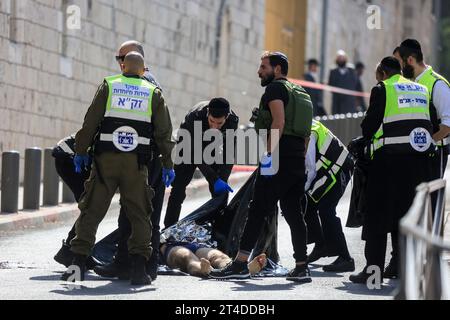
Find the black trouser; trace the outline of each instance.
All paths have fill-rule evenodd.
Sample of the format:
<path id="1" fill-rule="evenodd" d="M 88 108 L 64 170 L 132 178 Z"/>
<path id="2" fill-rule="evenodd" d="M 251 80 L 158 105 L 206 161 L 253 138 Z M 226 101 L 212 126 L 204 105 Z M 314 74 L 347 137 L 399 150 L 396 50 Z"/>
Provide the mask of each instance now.
<path id="1" fill-rule="evenodd" d="M 153 251 L 150 260 L 158 258 L 159 252 L 160 230 L 160 219 L 164 196 L 165 189 L 162 182 L 161 171 L 162 166 L 159 159 L 155 159 L 149 163 L 148 168 L 149 173 L 148 182 L 155 191 L 155 195 L 152 201 L 154 211 L 151 216 L 152 230 L 152 245 Z M 84 171 L 80 174 L 76 173 L 73 163 L 72 157 L 57 157 L 55 161 L 56 170 L 62 179 L 72 191 L 76 200 L 79 201 L 80 197 L 84 190 L 84 183 L 89 177 L 91 171 Z M 117 258 L 122 258 L 127 259 L 128 255 L 128 250 L 127 241 L 131 233 L 131 226 L 122 208 L 121 209 L 118 221 L 120 238 L 118 246 Z M 70 245 L 70 241 L 76 236 L 75 224 L 69 232 L 66 240 L 66 244 Z"/>
<path id="2" fill-rule="evenodd" d="M 308 233 L 308 238 L 319 246 L 325 246 L 328 256 L 339 256 L 347 259 L 351 258 L 348 249 L 344 233 L 343 232 L 340 218 L 336 216 L 336 208 L 345 191 L 347 185 L 351 178 L 354 164 L 352 160 L 348 159 L 341 170 L 338 173 L 336 177 L 336 183 L 330 191 L 317 203 L 308 198 L 308 203 L 305 216 L 305 221 L 307 225 Z"/>
<path id="3" fill-rule="evenodd" d="M 294 249 L 294 257 L 297 263 L 306 261 L 307 248 L 306 247 L 307 232 L 302 210 L 300 195 L 304 194 L 304 187 L 306 179 L 305 170 L 305 161 L 304 157 L 281 157 L 278 173 L 272 177 L 266 177 L 258 175 L 255 184 L 253 198 L 250 204 L 248 215 L 248 219 L 241 238 L 240 246 L 240 250 L 250 252 L 252 251 L 262 230 L 263 225 L 266 217 L 272 213 L 279 200 L 282 213 L 290 227 L 292 242 Z"/>
<path id="4" fill-rule="evenodd" d="M 180 214 L 182 205 L 186 197 L 186 188 L 192 179 L 197 166 L 188 164 L 181 164 L 175 166 L 175 179 L 172 184 L 172 188 L 168 202 L 167 208 L 164 221 L 164 224 L 166 228 L 171 226 L 177 223 L 179 219 Z M 227 170 L 221 170 L 225 165 L 211 165 L 211 167 L 223 181 L 227 182 L 230 175 Z M 210 181 L 209 185 L 209 189 L 212 197 L 215 197 L 214 191 L 214 187 Z M 221 173 L 223 172 L 228 172 L 225 174 Z"/>
<path id="5" fill-rule="evenodd" d="M 78 202 L 81 196 L 84 191 L 84 183 L 89 177 L 90 171 L 83 170 L 80 174 L 75 172 L 75 167 L 73 163 L 73 158 L 69 156 L 65 157 L 59 157 L 55 158 L 55 164 L 56 170 L 59 175 L 69 188 L 73 192 L 75 200 Z M 75 224 L 69 232 L 66 242 L 69 246 L 71 240 L 76 236 L 75 231 Z"/>

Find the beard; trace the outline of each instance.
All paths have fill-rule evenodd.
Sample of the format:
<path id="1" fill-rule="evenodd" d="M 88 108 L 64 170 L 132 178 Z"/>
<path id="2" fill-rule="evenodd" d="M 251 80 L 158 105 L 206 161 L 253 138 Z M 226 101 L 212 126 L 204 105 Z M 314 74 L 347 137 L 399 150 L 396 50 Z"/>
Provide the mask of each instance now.
<path id="1" fill-rule="evenodd" d="M 336 62 L 337 66 L 340 68 L 345 68 L 347 64 L 346 62 L 338 61 L 340 62 Z"/>
<path id="2" fill-rule="evenodd" d="M 407 64 L 406 63 L 402 70 L 403 74 L 404 77 L 408 79 L 413 79 L 415 78 L 414 69 L 413 67 Z"/>
<path id="3" fill-rule="evenodd" d="M 275 78 L 275 76 L 273 72 L 272 74 L 271 74 L 264 78 L 261 78 L 261 86 L 264 87 L 265 87 L 271 83 Z"/>

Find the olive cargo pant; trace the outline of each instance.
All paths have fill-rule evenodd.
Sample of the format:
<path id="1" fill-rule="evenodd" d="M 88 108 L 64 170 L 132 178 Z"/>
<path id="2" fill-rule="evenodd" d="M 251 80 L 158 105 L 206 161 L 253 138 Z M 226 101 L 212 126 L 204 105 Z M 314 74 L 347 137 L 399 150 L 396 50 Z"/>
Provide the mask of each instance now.
<path id="1" fill-rule="evenodd" d="M 85 190 L 79 202 L 80 216 L 76 224 L 76 236 L 71 242 L 71 249 L 75 254 L 90 255 L 95 242 L 95 238 L 98 226 L 105 216 L 109 208 L 112 198 L 119 187 L 121 198 L 121 203 L 131 224 L 132 233 L 128 241 L 129 254 L 143 255 L 148 260 L 152 252 L 151 243 L 151 227 L 150 216 L 153 210 L 151 203 L 154 193 L 147 181 L 148 172 L 146 166 L 138 166 L 137 154 L 131 153 L 116 153 L 109 152 L 96 155 L 89 179 L 85 183 Z"/>

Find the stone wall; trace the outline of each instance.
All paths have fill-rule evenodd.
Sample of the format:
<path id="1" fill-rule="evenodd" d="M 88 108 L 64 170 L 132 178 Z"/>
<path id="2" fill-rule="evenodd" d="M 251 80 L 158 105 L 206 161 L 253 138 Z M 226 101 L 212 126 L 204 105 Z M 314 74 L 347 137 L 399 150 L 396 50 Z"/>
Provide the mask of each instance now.
<path id="1" fill-rule="evenodd" d="M 216 96 L 225 96 L 229 99 L 244 123 L 248 122 L 251 108 L 258 103 L 261 91 L 256 73 L 264 42 L 264 0 L 27 0 L 0 0 L 0 152 L 13 149 L 20 151 L 22 155 L 26 147 L 50 147 L 63 137 L 79 129 L 86 111 L 98 86 L 105 76 L 118 73 L 118 66 L 114 59 L 115 52 L 119 44 L 126 40 L 135 39 L 143 42 L 146 53 L 146 60 L 152 72 L 160 82 L 175 125 L 179 124 L 185 114 L 196 102 Z M 74 17 L 65 10 L 70 5 L 77 5 L 81 10 L 81 30 L 67 29 L 66 19 Z"/>

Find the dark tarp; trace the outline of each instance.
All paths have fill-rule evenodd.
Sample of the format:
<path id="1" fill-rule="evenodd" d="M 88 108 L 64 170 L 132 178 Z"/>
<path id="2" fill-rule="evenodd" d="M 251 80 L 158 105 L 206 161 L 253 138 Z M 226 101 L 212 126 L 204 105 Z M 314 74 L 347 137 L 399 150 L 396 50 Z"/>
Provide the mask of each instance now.
<path id="1" fill-rule="evenodd" d="M 237 252 L 240 238 L 247 219 L 248 209 L 252 196 L 257 173 L 255 172 L 240 189 L 227 206 L 226 203 L 226 195 L 213 198 L 180 221 L 182 222 L 193 221 L 199 225 L 211 224 L 212 229 L 212 241 L 217 241 L 217 248 L 233 258 Z M 280 261 L 277 249 L 277 211 L 267 219 L 254 251 L 252 257 L 264 252 L 270 261 L 267 268 L 281 268 L 276 264 Z M 117 244 L 119 237 L 119 232 L 116 230 L 96 244 L 93 251 L 93 256 L 104 263 L 110 263 L 117 249 Z M 265 276 L 275 276 L 269 272 L 265 272 Z M 278 269 L 277 275 L 279 274 L 281 269 Z M 274 211 L 279 209 L 274 208 Z"/>

